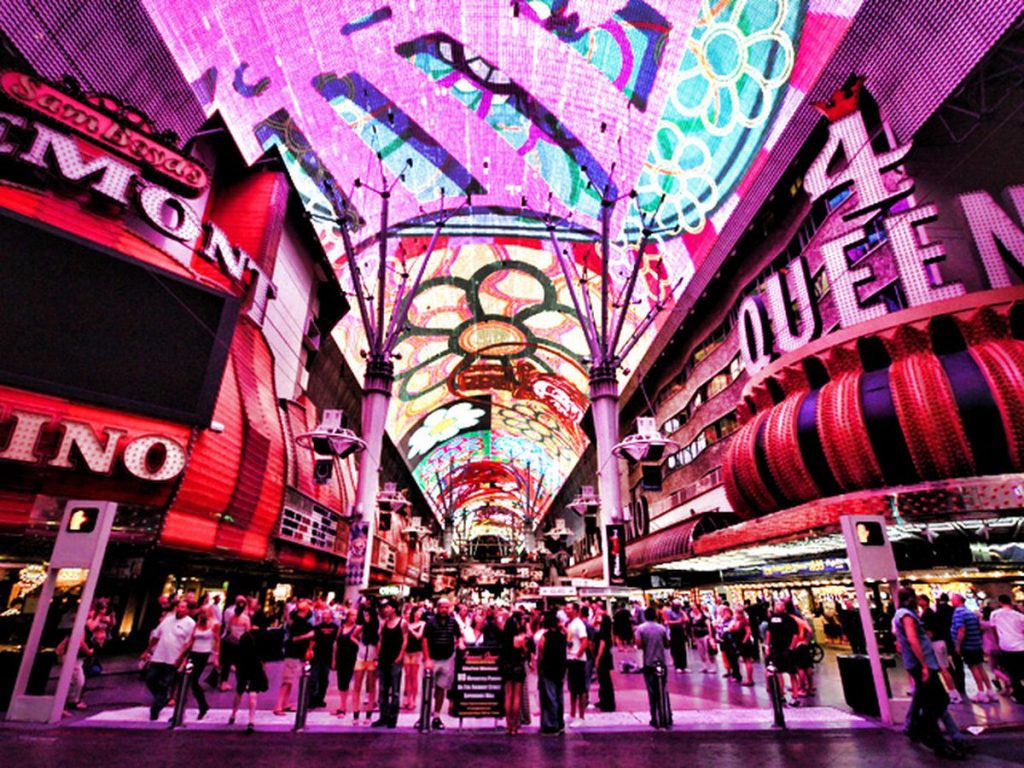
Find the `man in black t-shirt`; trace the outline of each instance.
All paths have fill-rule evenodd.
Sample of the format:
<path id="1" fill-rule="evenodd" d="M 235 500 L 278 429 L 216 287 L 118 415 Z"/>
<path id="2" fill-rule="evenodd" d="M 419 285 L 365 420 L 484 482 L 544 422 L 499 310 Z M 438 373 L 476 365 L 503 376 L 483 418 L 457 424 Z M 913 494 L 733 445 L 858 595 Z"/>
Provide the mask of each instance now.
<path id="1" fill-rule="evenodd" d="M 779 676 L 785 673 L 789 674 L 791 690 L 795 699 L 797 691 L 794 676 L 796 672 L 792 654 L 799 632 L 799 626 L 796 621 L 786 610 L 785 601 L 777 600 L 774 605 L 774 609 L 768 620 L 768 628 L 766 636 L 770 660 L 774 665 Z M 781 683 L 783 692 L 785 683 Z"/>
<path id="2" fill-rule="evenodd" d="M 462 646 L 463 638 L 457 622 L 451 614 L 451 603 L 445 598 L 441 598 L 437 601 L 435 614 L 425 625 L 422 639 L 424 664 L 425 668 L 434 672 L 435 695 L 432 728 L 444 729 L 440 716 L 446 693 L 454 683 L 456 651 Z"/>
<path id="3" fill-rule="evenodd" d="M 282 716 L 287 713 L 291 689 L 301 674 L 307 655 L 311 657 L 311 642 L 314 638 L 314 630 L 312 622 L 311 607 L 309 600 L 303 599 L 298 601 L 297 606 L 286 628 L 285 656 L 280 689 L 277 704 L 274 710 L 275 715 Z"/>
<path id="4" fill-rule="evenodd" d="M 399 711 L 399 699 L 405 654 L 408 643 L 408 628 L 405 622 L 397 612 L 395 604 L 385 599 L 380 605 L 381 616 L 380 635 L 377 646 L 377 652 L 380 718 L 372 723 L 372 727 L 396 728 Z"/>
<path id="5" fill-rule="evenodd" d="M 329 687 L 329 675 L 334 655 L 334 648 L 339 629 L 333 613 L 329 607 L 323 609 L 320 613 L 320 620 L 313 629 L 314 633 L 313 644 L 313 656 L 311 664 L 311 673 L 310 708 L 321 708 L 326 706 L 325 698 Z"/>

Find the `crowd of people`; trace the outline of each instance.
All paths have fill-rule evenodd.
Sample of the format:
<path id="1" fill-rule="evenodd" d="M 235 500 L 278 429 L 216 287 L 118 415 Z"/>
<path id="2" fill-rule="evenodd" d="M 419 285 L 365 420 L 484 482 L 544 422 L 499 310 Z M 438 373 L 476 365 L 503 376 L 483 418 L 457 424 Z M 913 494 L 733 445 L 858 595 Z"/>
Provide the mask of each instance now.
<path id="1" fill-rule="evenodd" d="M 441 714 L 455 682 L 456 658 L 468 648 L 484 648 L 496 655 L 505 685 L 504 708 L 508 733 L 516 735 L 531 718 L 530 671 L 536 674 L 541 733 L 561 733 L 585 722 L 592 689 L 597 682 L 596 709 L 607 713 L 616 710 L 613 648 L 636 648 L 638 663 L 626 662 L 625 667 L 644 674 L 650 696 L 653 725 L 656 705 L 654 671 L 659 666 L 688 672 L 688 649 L 697 651 L 703 673 L 717 671 L 716 656 L 721 656 L 727 676 L 743 685 L 753 685 L 752 664 L 758 653 L 759 634 L 744 609 L 721 605 L 714 609 L 673 602 L 661 606 L 621 605 L 612 612 L 599 603 L 571 603 L 546 611 L 536 607 L 456 604 L 444 597 L 432 602 L 399 604 L 389 600 L 362 599 L 356 604 L 294 598 L 281 607 L 284 664 L 273 714 L 283 716 L 294 710 L 298 681 L 307 661 L 310 666 L 310 707 L 324 708 L 333 684 L 339 694 L 335 716 L 374 727 L 396 728 L 399 711 L 416 708 L 422 671 L 431 670 L 435 694 L 430 706 L 432 728 L 444 728 Z M 151 719 L 158 719 L 163 708 L 173 703 L 175 680 L 188 660 L 192 663 L 190 688 L 202 720 L 210 709 L 203 685 L 229 690 L 233 673 L 235 695 L 230 722 L 234 722 L 243 699 L 248 696 L 248 730 L 253 728 L 257 694 L 267 690 L 268 684 L 259 634 L 270 625 L 257 600 L 241 595 L 223 611 L 217 599 L 198 602 L 188 596 L 162 599 L 163 612 L 143 656 L 146 684 L 152 694 Z"/>
<path id="2" fill-rule="evenodd" d="M 470 648 L 484 648 L 497 659 L 504 685 L 504 709 L 508 734 L 516 734 L 530 721 L 532 695 L 538 698 L 541 732 L 556 734 L 585 723 L 595 681 L 597 710 L 616 711 L 613 649 L 618 648 L 623 672 L 642 672 L 647 687 L 652 725 L 658 726 L 659 668 L 689 674 L 691 654 L 704 675 L 719 673 L 740 688 L 754 686 L 754 663 L 762 660 L 788 687 L 787 705 L 796 706 L 815 693 L 812 623 L 792 601 L 699 605 L 671 601 L 662 605 L 620 604 L 610 611 L 600 603 L 570 603 L 544 611 L 540 607 L 454 604 L 444 598 L 422 603 L 363 598 L 355 604 L 293 598 L 280 608 L 283 666 L 273 714 L 283 716 L 295 710 L 299 678 L 308 662 L 310 707 L 326 708 L 332 688 L 337 691 L 335 716 L 356 725 L 394 729 L 400 712 L 416 709 L 424 670 L 430 670 L 434 693 L 428 706 L 432 728 L 444 729 L 442 714 L 456 683 L 456 659 Z M 243 700 L 248 696 L 248 730 L 253 729 L 257 695 L 270 687 L 265 667 L 266 645 L 259 636 L 270 624 L 257 600 L 241 595 L 223 611 L 217 600 L 168 599 L 145 654 L 145 680 L 153 696 L 150 714 L 154 721 L 173 699 L 174 681 L 188 660 L 192 665 L 191 689 L 201 720 L 210 710 L 203 685 L 235 691 L 230 723 L 234 723 Z M 891 625 L 909 674 L 915 676 L 913 635 L 927 658 L 917 684 L 908 732 L 936 744 L 934 731 L 919 723 L 932 721 L 939 690 L 956 700 L 958 661 L 975 676 L 978 704 L 996 699 L 995 689 L 1021 700 L 1021 660 L 1024 656 L 1024 615 L 1008 604 L 982 615 L 967 610 L 961 595 L 943 596 L 933 610 L 927 597 L 914 595 L 915 627 L 904 626 L 905 607 L 901 605 Z M 534 672 L 537 692 L 528 690 Z"/>
<path id="3" fill-rule="evenodd" d="M 98 598 L 93 602 L 87 615 L 84 633 L 75 654 L 72 676 L 64 711 L 64 716 L 70 716 L 73 710 L 82 710 L 88 708 L 84 696 L 87 678 L 97 676 L 102 670 L 99 660 L 99 656 L 108 639 L 114 632 L 115 617 L 110 607 L 109 598 Z M 63 659 L 70 649 L 70 632 L 57 645 L 56 652 L 59 659 Z"/>
<path id="4" fill-rule="evenodd" d="M 965 667 L 970 669 L 978 690 L 973 702 L 981 704 L 998 701 L 995 689 L 1023 704 L 1022 675 L 1024 671 L 1024 614 L 1015 608 L 1008 594 L 998 597 L 998 607 L 986 606 L 980 614 L 967 608 L 964 598 L 957 594 L 940 596 L 937 607 L 932 608 L 929 596 L 917 594 L 911 586 L 905 584 L 898 592 L 892 627 L 903 664 L 914 685 L 905 731 L 910 739 L 924 743 L 940 755 L 961 756 L 970 749 L 948 708 L 951 702 L 959 702 L 966 693 L 964 686 Z M 985 666 L 986 655 L 994 673 L 991 679 Z"/>

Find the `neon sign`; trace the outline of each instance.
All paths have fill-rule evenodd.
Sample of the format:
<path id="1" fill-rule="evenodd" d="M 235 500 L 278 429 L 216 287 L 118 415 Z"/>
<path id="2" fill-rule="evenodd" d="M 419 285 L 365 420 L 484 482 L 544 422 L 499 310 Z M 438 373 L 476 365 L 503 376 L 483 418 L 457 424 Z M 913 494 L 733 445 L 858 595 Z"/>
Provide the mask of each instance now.
<path id="1" fill-rule="evenodd" d="M 0 89 L 6 96 L 111 151 L 143 166 L 168 184 L 190 197 L 198 197 L 209 185 L 208 174 L 200 164 L 169 147 L 165 146 L 136 128 L 124 124 L 106 113 L 67 94 L 32 76 L 16 71 L 2 71 L 0 75 Z"/>
<path id="2" fill-rule="evenodd" d="M 938 267 L 947 257 L 942 245 L 929 240 L 923 226 L 938 219 L 938 208 L 933 204 L 911 207 L 894 205 L 913 192 L 913 180 L 897 169 L 912 148 L 909 143 L 876 153 L 858 107 L 863 80 L 856 79 L 837 92 L 830 101 L 814 105 L 831 121 L 829 138 L 820 155 L 811 163 L 803 182 L 812 200 L 849 188 L 855 199 L 844 211 L 843 220 L 851 222 L 849 231 L 820 245 L 821 262 L 834 300 L 841 329 L 883 317 L 891 311 L 881 302 L 865 304 L 861 298 L 877 280 L 870 264 L 852 264 L 847 252 L 868 243 L 866 225 L 882 212 L 882 222 L 890 244 L 895 270 L 907 304 L 912 307 L 961 296 L 967 291 L 962 282 L 942 280 Z M 791 352 L 820 337 L 824 331 L 816 301 L 811 271 L 803 255 L 766 279 L 761 289 L 743 300 L 739 308 L 739 339 L 741 359 L 752 376 L 778 356 Z M 958 197 L 991 289 L 1010 286 L 1007 263 L 1011 259 L 1024 266 L 1024 232 L 987 192 L 972 192 Z M 1005 193 L 1016 209 L 1018 220 L 1024 220 L 1024 187 L 1010 187 Z M 836 163 L 840 153 L 848 159 L 846 163 Z"/>

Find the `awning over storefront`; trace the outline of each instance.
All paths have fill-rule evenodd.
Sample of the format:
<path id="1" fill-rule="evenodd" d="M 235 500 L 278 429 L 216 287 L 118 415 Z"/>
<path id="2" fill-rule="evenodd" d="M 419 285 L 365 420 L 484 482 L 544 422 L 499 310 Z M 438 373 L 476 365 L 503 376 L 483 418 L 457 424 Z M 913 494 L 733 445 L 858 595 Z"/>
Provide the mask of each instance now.
<path id="1" fill-rule="evenodd" d="M 626 551 L 628 571 L 636 571 L 646 569 L 664 563 L 690 556 L 694 553 L 694 543 L 699 537 L 735 523 L 736 518 L 732 513 L 714 512 L 692 516 L 664 529 L 627 543 Z M 598 556 L 568 568 L 568 576 L 578 578 L 589 578 L 600 577 L 602 573 L 602 560 Z"/>

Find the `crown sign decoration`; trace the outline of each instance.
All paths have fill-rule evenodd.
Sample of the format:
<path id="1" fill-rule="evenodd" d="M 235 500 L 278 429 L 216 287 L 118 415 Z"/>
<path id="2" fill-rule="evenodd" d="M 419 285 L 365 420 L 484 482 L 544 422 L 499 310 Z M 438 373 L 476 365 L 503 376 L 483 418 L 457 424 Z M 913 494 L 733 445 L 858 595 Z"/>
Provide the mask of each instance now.
<path id="1" fill-rule="evenodd" d="M 812 106 L 819 111 L 831 122 L 836 122 L 858 110 L 860 96 L 862 92 L 865 77 L 852 75 L 842 87 L 834 92 L 830 98 L 824 101 L 812 102 Z"/>

